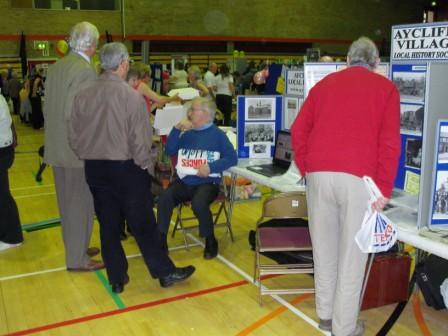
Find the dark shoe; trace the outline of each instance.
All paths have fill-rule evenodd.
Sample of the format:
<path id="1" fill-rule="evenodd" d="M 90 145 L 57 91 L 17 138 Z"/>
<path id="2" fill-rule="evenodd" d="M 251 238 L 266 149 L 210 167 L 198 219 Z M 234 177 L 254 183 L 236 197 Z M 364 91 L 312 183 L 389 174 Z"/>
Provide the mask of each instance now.
<path id="1" fill-rule="evenodd" d="M 129 277 L 130 276 L 126 275 L 123 282 L 111 284 L 111 288 L 112 292 L 117 293 L 122 293 L 124 291 L 124 287 L 128 282 L 129 284 Z"/>
<path id="2" fill-rule="evenodd" d="M 93 257 L 99 254 L 100 253 L 100 249 L 96 247 L 89 247 L 87 250 L 86 254 L 90 257 Z"/>
<path id="3" fill-rule="evenodd" d="M 74 272 L 89 272 L 94 271 L 105 268 L 105 266 L 102 262 L 94 260 L 90 260 L 87 264 L 87 265 L 79 267 L 73 268 L 67 268 L 67 271 Z"/>
<path id="4" fill-rule="evenodd" d="M 218 253 L 218 243 L 214 236 L 210 238 L 206 238 L 205 245 L 204 254 L 204 258 L 207 259 L 212 259 L 216 257 Z"/>
<path id="5" fill-rule="evenodd" d="M 329 332 L 333 331 L 332 330 L 332 320 L 330 319 L 326 320 L 324 319 L 320 319 L 318 327 L 322 330 Z"/>
<path id="6" fill-rule="evenodd" d="M 179 268 L 175 268 L 175 269 L 172 273 L 165 276 L 159 278 L 159 282 L 161 287 L 166 288 L 183 281 L 190 277 L 195 271 L 195 267 L 191 265 L 190 266 Z"/>

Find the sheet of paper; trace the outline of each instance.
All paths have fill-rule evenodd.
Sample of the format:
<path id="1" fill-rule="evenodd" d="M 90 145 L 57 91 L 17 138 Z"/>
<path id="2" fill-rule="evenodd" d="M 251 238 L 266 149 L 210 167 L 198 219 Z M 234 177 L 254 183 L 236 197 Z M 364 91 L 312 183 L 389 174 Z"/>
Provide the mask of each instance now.
<path id="1" fill-rule="evenodd" d="M 174 106 L 167 106 L 162 109 L 157 109 L 154 124 L 154 129 L 159 130 L 158 135 L 164 135 L 169 134 L 172 127 L 182 120 L 186 118 L 186 109 L 181 105 L 176 105 Z"/>
<path id="2" fill-rule="evenodd" d="M 415 173 L 410 171 L 406 171 L 404 189 L 405 192 L 415 195 L 419 193 L 420 177 L 419 175 Z"/>
<path id="3" fill-rule="evenodd" d="M 186 100 L 190 100 L 196 97 L 199 97 L 199 91 L 193 88 L 183 88 L 179 89 L 175 89 L 171 90 L 168 92 L 168 96 L 172 97 L 173 96 L 177 94 L 178 94 L 181 99 Z"/>

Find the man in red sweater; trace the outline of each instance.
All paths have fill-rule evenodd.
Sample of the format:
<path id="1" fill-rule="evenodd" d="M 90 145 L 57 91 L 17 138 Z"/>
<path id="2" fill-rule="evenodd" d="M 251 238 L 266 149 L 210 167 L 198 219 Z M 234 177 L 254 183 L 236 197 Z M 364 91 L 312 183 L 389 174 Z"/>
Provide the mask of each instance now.
<path id="1" fill-rule="evenodd" d="M 400 106 L 398 90 L 391 81 L 373 72 L 379 61 L 378 50 L 370 39 L 361 37 L 350 46 L 347 58 L 348 68 L 327 76 L 312 88 L 291 129 L 296 164 L 307 182 L 308 209 L 315 267 L 316 310 L 320 320 L 319 327 L 336 335 L 363 335 L 364 325 L 358 321 L 360 295 L 367 257 L 355 244 L 354 236 L 360 228 L 369 196 L 362 179 L 364 175 L 372 177 L 384 196 L 372 206 L 380 212 L 388 201 L 392 191 L 400 152 Z"/>

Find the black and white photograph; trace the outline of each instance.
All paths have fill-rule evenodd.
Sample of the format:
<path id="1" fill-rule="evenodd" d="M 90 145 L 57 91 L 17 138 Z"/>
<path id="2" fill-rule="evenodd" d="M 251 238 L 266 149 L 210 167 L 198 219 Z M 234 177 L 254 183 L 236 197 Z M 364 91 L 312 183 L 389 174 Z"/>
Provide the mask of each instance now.
<path id="1" fill-rule="evenodd" d="M 426 72 L 393 72 L 393 81 L 396 85 L 400 93 L 401 101 L 414 102 L 418 102 L 422 103 L 424 101 L 425 91 L 425 80 Z"/>
<path id="2" fill-rule="evenodd" d="M 433 202 L 433 219 L 448 219 L 448 171 L 438 171 L 436 178 L 436 184 Z"/>
<path id="3" fill-rule="evenodd" d="M 270 123 L 246 123 L 244 130 L 244 140 L 245 146 L 249 146 L 249 144 L 259 142 L 266 142 L 274 144 L 275 134 L 275 123 L 274 122 Z"/>
<path id="4" fill-rule="evenodd" d="M 256 97 L 258 98 L 247 98 L 245 104 L 245 120 L 253 121 L 258 120 L 275 120 L 276 111 L 275 98 L 262 98 Z"/>
<path id="5" fill-rule="evenodd" d="M 270 158 L 271 156 L 271 143 L 267 142 L 264 142 L 260 143 L 251 143 L 249 146 L 249 158 Z"/>
<path id="6" fill-rule="evenodd" d="M 439 139 L 438 154 L 438 163 L 448 163 L 448 126 L 441 126 L 440 129 Z"/>
<path id="7" fill-rule="evenodd" d="M 420 169 L 421 167 L 422 155 L 422 139 L 408 138 L 406 141 L 406 151 L 405 166 L 407 167 Z"/>
<path id="8" fill-rule="evenodd" d="M 424 115 L 424 106 L 419 105 L 407 104 L 401 104 L 400 109 L 400 132 L 403 134 L 422 135 Z"/>

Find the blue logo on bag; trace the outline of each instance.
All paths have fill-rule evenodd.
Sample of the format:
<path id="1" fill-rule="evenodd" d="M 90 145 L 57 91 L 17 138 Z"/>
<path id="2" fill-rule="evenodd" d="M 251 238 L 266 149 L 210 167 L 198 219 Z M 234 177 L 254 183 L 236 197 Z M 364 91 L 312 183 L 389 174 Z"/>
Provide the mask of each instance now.
<path id="1" fill-rule="evenodd" d="M 393 226 L 389 223 L 379 214 L 377 214 L 376 219 L 375 229 L 374 232 L 375 242 L 374 246 L 384 246 L 390 243 L 396 233 L 396 232 Z"/>

